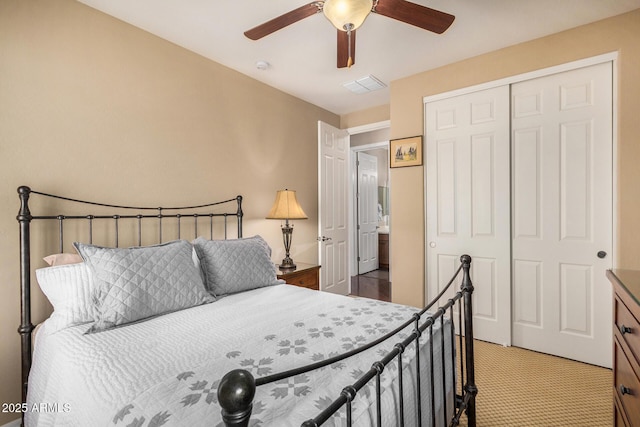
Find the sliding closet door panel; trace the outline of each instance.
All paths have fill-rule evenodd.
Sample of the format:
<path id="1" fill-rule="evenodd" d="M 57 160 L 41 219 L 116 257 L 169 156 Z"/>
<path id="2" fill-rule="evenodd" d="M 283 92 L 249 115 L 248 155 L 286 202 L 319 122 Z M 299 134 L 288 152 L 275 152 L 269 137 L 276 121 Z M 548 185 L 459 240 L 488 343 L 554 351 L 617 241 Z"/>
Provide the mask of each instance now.
<path id="1" fill-rule="evenodd" d="M 593 122 L 589 120 L 584 122 L 562 123 L 560 127 L 560 216 L 561 220 L 560 231 L 562 240 L 591 240 L 592 236 L 591 211 L 590 207 L 592 204 L 590 188 L 592 184 L 590 180 L 592 159 L 590 158 L 592 149 L 591 136 L 594 130 Z"/>
<path id="2" fill-rule="evenodd" d="M 437 219 L 437 236 L 443 236 L 454 237 L 457 235 L 456 216 L 450 213 L 456 212 L 456 178 L 455 173 L 456 139 L 447 139 L 440 141 L 436 141 L 436 156 L 437 168 L 442 173 L 438 176 L 437 183 L 437 208 L 438 212 Z"/>
<path id="3" fill-rule="evenodd" d="M 439 254 L 434 265 L 434 271 L 431 273 L 437 282 L 446 284 L 451 278 L 460 264 L 459 257 L 454 254 Z M 451 288 L 443 296 L 443 301 L 453 297 L 454 295 L 459 289 L 461 285 L 461 278 L 457 278 Z M 437 290 L 439 293 L 443 286 L 441 286 Z M 459 330 L 457 325 L 456 323 L 456 330 Z"/>
<path id="4" fill-rule="evenodd" d="M 472 227 L 471 232 L 472 236 L 477 237 L 483 236 L 490 237 L 495 237 L 495 232 L 494 227 L 496 214 L 494 205 L 486 202 L 492 200 L 495 191 L 493 178 L 494 170 L 494 134 L 487 135 L 474 135 L 471 139 L 471 199 L 472 197 L 471 209 Z"/>
<path id="5" fill-rule="evenodd" d="M 474 281 L 477 280 L 480 291 L 475 296 L 474 302 L 475 308 L 475 317 L 495 322 L 500 320 L 497 306 L 498 302 L 498 293 L 496 276 L 497 260 L 494 258 L 485 258 L 477 256 L 472 259 L 474 271 Z"/>
<path id="6" fill-rule="evenodd" d="M 514 311 L 513 320 L 514 324 L 521 324 L 532 327 L 543 328 L 541 307 L 542 309 L 541 267 L 541 263 L 533 261 L 514 260 L 513 267 L 513 273 L 514 283 L 518 283 L 518 286 L 513 288 L 513 301 Z"/>
<path id="7" fill-rule="evenodd" d="M 540 240 L 542 237 L 540 227 L 542 210 L 540 202 L 541 192 L 541 179 L 542 175 L 540 159 L 540 140 L 541 132 L 539 128 L 531 128 L 518 130 L 513 132 L 513 146 L 512 150 L 514 169 L 519 173 L 513 176 L 513 232 L 515 238 Z"/>
<path id="8" fill-rule="evenodd" d="M 432 297 L 448 282 L 448 277 L 459 264 L 460 255 L 467 253 L 473 257 L 471 273 L 474 284 L 474 332 L 479 339 L 509 345 L 511 333 L 510 252 L 509 95 L 509 87 L 500 87 L 426 104 L 426 148 L 427 276 L 427 296 Z"/>
<path id="9" fill-rule="evenodd" d="M 560 326 L 559 330 L 564 333 L 583 335 L 588 338 L 593 338 L 593 309 L 593 286 L 592 281 L 593 275 L 592 266 L 585 265 L 560 264 L 560 297 L 561 311 Z"/>
<path id="10" fill-rule="evenodd" d="M 512 344 L 539 351 L 603 366 L 611 367 L 611 291 L 604 273 L 612 264 L 612 71 L 610 62 L 512 85 L 513 261 L 514 319 Z M 608 255 L 601 259 L 597 255 L 600 250 Z"/>

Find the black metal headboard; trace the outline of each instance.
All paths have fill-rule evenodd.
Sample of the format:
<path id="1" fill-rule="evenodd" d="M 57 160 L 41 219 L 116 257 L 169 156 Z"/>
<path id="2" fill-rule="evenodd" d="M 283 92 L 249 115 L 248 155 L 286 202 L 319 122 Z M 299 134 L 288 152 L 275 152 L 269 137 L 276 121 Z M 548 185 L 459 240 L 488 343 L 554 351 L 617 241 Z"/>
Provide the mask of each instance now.
<path id="1" fill-rule="evenodd" d="M 103 224 L 107 224 L 114 239 L 110 246 L 119 247 L 121 231 L 126 222 L 126 230 L 137 235 L 133 243 L 142 246 L 144 235 L 146 240 L 150 230 L 154 233 L 153 243 L 163 243 L 163 230 L 170 229 L 174 238 L 181 239 L 183 229 L 190 223 L 193 227 L 192 236 L 196 237 L 201 234 L 198 227 L 208 229 L 209 238 L 214 239 L 214 234 L 222 233 L 225 240 L 228 236 L 228 219 L 236 218 L 237 230 L 235 237 L 242 237 L 242 196 L 218 202 L 185 207 L 151 207 L 123 206 L 84 201 L 35 191 L 26 186 L 20 186 L 18 190 L 20 201 L 20 208 L 17 218 L 20 229 L 21 324 L 18 331 L 21 336 L 22 374 L 22 403 L 26 402 L 28 383 L 28 377 L 32 361 L 32 332 L 34 328 L 31 319 L 31 239 L 30 230 L 32 220 L 46 220 L 57 226 L 58 244 L 58 252 L 64 252 L 65 226 L 70 222 L 86 224 L 85 235 L 89 235 L 87 243 L 94 243 L 94 224 L 98 230 Z M 73 213 L 78 205 L 90 205 L 101 211 L 108 208 L 116 213 L 106 214 L 79 214 L 32 215 L 29 206 L 30 195 L 42 196 L 50 200 L 63 203 L 70 202 L 74 207 L 68 206 L 64 211 Z M 235 203 L 235 209 L 223 205 Z M 221 217 L 222 224 L 213 221 Z"/>

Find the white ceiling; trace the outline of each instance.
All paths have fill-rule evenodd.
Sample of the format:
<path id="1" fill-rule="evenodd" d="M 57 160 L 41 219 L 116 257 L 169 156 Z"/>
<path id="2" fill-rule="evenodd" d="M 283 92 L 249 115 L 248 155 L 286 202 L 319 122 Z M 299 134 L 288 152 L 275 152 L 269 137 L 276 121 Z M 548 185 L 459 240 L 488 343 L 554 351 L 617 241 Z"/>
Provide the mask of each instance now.
<path id="1" fill-rule="evenodd" d="M 454 23 L 444 34 L 439 35 L 372 13 L 357 32 L 356 63 L 351 69 L 336 69 L 336 31 L 322 14 L 313 15 L 257 41 L 247 39 L 242 32 L 309 2 L 302 0 L 78 0 L 83 3 L 265 83 L 337 114 L 343 114 L 389 103 L 389 85 L 391 81 L 470 57 L 640 8 L 639 0 L 413 0 L 419 4 L 456 15 Z M 372 74 L 387 85 L 385 89 L 364 94 L 354 94 L 345 89 L 341 84 Z M 265 70 L 256 69 L 256 61 L 266 61 L 271 65 Z"/>

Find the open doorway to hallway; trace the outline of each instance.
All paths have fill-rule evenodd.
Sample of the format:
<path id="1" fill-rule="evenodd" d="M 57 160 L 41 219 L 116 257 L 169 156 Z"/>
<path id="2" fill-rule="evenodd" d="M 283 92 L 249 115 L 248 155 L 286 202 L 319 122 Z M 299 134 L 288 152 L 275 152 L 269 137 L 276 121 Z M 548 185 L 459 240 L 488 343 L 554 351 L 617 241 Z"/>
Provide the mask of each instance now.
<path id="1" fill-rule="evenodd" d="M 352 211 L 351 220 L 352 239 L 351 276 L 351 294 L 391 302 L 391 273 L 389 267 L 389 247 L 390 231 L 389 227 L 390 207 L 389 156 L 389 128 L 350 135 L 350 140 L 352 173 L 351 198 Z"/>

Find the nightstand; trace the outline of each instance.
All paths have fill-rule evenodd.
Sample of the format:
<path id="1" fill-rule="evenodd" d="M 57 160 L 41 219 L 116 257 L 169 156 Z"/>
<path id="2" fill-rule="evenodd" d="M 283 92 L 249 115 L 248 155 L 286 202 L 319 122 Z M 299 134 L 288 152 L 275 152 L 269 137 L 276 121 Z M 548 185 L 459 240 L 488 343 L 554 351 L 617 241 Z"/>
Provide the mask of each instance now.
<path id="1" fill-rule="evenodd" d="M 319 290 L 319 272 L 320 266 L 318 265 L 296 262 L 297 266 L 296 270 L 280 270 L 276 264 L 277 274 L 277 278 L 285 280 L 287 284 L 289 284 L 314 290 Z"/>

